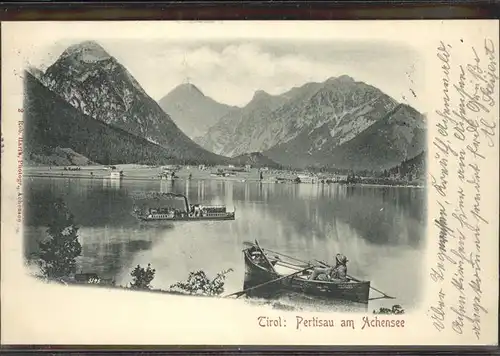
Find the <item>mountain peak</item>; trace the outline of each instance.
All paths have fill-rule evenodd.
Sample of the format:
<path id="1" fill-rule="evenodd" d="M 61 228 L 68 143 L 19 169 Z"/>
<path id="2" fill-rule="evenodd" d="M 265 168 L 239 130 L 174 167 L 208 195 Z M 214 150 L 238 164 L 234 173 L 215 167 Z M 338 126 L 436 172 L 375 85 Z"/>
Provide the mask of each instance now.
<path id="1" fill-rule="evenodd" d="M 257 90 L 256 92 L 255 90 L 254 97 L 265 96 L 270 96 L 270 94 L 269 94 L 263 90 Z"/>
<path id="2" fill-rule="evenodd" d="M 268 93 L 263 90 L 256 90 L 252 98 L 252 101 L 264 99 L 268 99 L 268 98 L 272 97 L 272 95 Z"/>
<path id="3" fill-rule="evenodd" d="M 347 75 L 343 75 L 337 78 L 339 81 L 350 82 L 354 82 L 355 80 L 351 77 Z"/>
<path id="4" fill-rule="evenodd" d="M 194 93 L 198 94 L 202 96 L 205 96 L 201 90 L 195 85 L 191 83 L 183 83 L 174 88 L 172 91 L 190 93 Z"/>
<path id="5" fill-rule="evenodd" d="M 170 90 L 165 96 L 158 100 L 158 102 L 163 111 L 169 114 L 178 127 L 192 139 L 202 137 L 212 125 L 234 108 L 218 102 L 209 96 L 204 94 L 196 85 L 189 83 L 183 83 Z"/>
<path id="6" fill-rule="evenodd" d="M 263 90 L 256 90 L 254 93 L 253 97 L 251 99 L 247 104 L 247 108 L 251 108 L 254 109 L 258 107 L 267 106 L 271 104 L 276 96 L 274 96 L 268 93 Z"/>
<path id="7" fill-rule="evenodd" d="M 74 57 L 79 60 L 86 62 L 92 62 L 104 60 L 111 58 L 111 57 L 101 45 L 94 41 L 85 41 L 70 46 L 64 51 L 61 57 Z"/>
<path id="8" fill-rule="evenodd" d="M 326 83 L 331 83 L 335 82 L 340 83 L 354 83 L 355 81 L 353 78 L 347 75 L 342 75 L 338 77 L 332 77 L 327 80 Z"/>

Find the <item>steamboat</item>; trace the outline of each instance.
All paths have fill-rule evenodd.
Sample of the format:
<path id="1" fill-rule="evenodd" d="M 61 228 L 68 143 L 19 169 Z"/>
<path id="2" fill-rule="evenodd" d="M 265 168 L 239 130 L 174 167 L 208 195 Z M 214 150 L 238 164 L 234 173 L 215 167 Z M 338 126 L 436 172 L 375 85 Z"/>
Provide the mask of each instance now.
<path id="1" fill-rule="evenodd" d="M 160 221 L 204 221 L 235 220 L 235 211 L 231 212 L 227 211 L 226 206 L 205 205 L 197 204 L 190 204 L 187 197 L 183 194 L 165 193 L 151 193 L 146 199 L 146 203 L 140 207 L 136 206 L 134 209 L 134 214 L 139 220 L 147 222 Z M 160 201 L 166 199 L 180 200 L 185 204 L 182 208 L 171 206 L 164 206 Z"/>

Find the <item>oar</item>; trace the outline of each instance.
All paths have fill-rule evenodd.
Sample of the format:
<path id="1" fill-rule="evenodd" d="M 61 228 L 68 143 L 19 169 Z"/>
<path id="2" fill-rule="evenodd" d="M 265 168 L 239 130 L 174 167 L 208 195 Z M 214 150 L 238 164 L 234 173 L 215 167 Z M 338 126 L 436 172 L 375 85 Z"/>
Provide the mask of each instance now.
<path id="1" fill-rule="evenodd" d="M 371 286 L 370 287 L 370 288 L 379 293 L 383 295 L 385 297 L 383 298 L 392 299 L 397 299 L 394 297 L 390 296 L 379 290 Z M 364 282 L 360 280 L 349 275 L 347 275 L 347 277 L 357 282 Z M 330 267 L 329 265 L 324 262 L 319 260 L 314 260 L 326 266 Z"/>
<path id="2" fill-rule="evenodd" d="M 395 297 L 387 295 L 387 294 L 371 286 L 370 287 L 370 288 L 379 293 L 383 295 L 385 297 L 383 298 L 392 299 L 396 299 Z M 347 275 L 347 277 L 357 282 L 364 282 L 360 280 L 353 277 L 349 275 Z"/>
<path id="3" fill-rule="evenodd" d="M 326 267 L 332 267 L 326 263 L 326 262 L 318 260 L 314 260 L 317 262 L 321 264 Z"/>
<path id="4" fill-rule="evenodd" d="M 276 261 L 278 262 L 274 265 L 283 266 L 287 268 L 291 268 L 297 270 L 307 267 L 311 265 L 299 265 L 284 261 L 278 258 Z"/>
<path id="5" fill-rule="evenodd" d="M 259 285 L 248 288 L 244 290 L 227 295 L 223 298 L 231 297 L 229 296 L 237 295 L 237 298 L 249 291 L 252 290 L 256 289 L 269 284 L 277 282 L 284 279 L 292 277 L 301 273 L 314 267 L 315 266 L 311 266 L 304 269 L 282 277 L 263 283 Z"/>
<path id="6" fill-rule="evenodd" d="M 387 299 L 387 297 L 385 296 L 381 296 L 379 297 L 371 298 L 367 299 L 370 301 L 382 299 Z"/>

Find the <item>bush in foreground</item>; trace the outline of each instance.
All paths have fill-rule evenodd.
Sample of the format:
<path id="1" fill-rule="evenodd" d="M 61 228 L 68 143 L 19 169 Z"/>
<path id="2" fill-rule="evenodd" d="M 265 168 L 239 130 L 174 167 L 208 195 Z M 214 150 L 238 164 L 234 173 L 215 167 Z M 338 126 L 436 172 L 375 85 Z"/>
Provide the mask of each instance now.
<path id="1" fill-rule="evenodd" d="M 171 289 L 177 289 L 188 294 L 202 295 L 211 296 L 217 296 L 221 295 L 224 291 L 224 286 L 226 275 L 234 270 L 230 269 L 218 273 L 214 279 L 210 280 L 202 269 L 195 272 L 190 272 L 187 282 L 178 282 L 170 286 Z"/>
<path id="2" fill-rule="evenodd" d="M 151 289 L 151 283 L 155 276 L 155 269 L 152 269 L 150 264 L 148 264 L 146 269 L 138 265 L 135 268 L 131 273 L 132 278 L 133 277 L 132 283 L 130 284 L 130 288 L 135 289 Z"/>

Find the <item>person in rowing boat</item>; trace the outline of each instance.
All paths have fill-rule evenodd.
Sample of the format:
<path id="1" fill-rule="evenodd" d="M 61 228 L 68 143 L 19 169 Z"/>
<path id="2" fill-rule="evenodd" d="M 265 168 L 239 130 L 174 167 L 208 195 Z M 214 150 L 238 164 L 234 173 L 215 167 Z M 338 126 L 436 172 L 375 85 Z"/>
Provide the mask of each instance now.
<path id="1" fill-rule="evenodd" d="M 315 268 L 309 278 L 311 280 L 316 280 L 314 279 L 325 281 L 339 280 L 346 281 L 348 280 L 347 273 L 347 264 L 348 260 L 345 255 L 340 254 L 336 254 L 336 267 L 331 267 L 321 268 L 319 267 Z"/>

